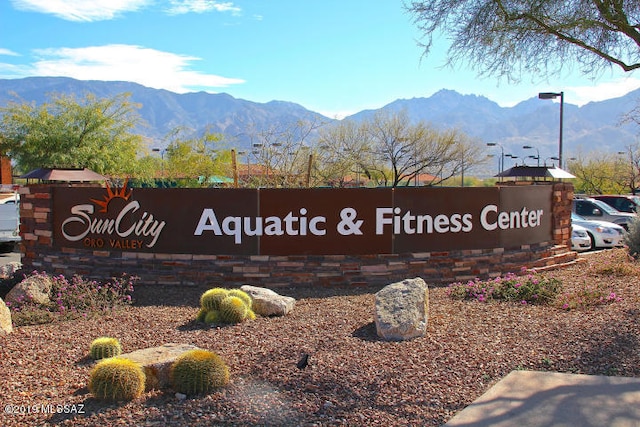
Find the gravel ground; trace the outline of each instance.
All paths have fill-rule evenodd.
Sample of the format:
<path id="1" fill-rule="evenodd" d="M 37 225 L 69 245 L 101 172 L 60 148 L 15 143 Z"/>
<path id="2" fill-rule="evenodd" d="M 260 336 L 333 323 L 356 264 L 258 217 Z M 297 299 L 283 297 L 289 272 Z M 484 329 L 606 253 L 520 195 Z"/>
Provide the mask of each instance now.
<path id="1" fill-rule="evenodd" d="M 222 328 L 208 328 L 194 322 L 200 294 L 208 288 L 164 289 L 139 287 L 135 292 L 136 305 L 101 317 L 16 328 L 12 334 L 0 338 L 0 403 L 22 413 L 0 413 L 0 426 L 66 425 L 70 426 L 121 425 L 156 426 L 375 426 L 441 425 L 514 369 L 640 377 L 640 264 L 624 274 L 614 270 L 601 274 L 611 257 L 625 257 L 622 250 L 581 255 L 584 263 L 544 274 L 561 278 L 567 291 L 586 282 L 608 285 L 624 299 L 617 303 L 566 311 L 554 307 L 495 302 L 453 301 L 446 295 L 445 288 L 431 287 L 428 331 L 424 337 L 404 342 L 384 342 L 377 339 L 373 319 L 374 292 L 379 289 L 281 289 L 277 292 L 299 299 L 293 312 L 284 318 L 266 318 Z M 86 388 L 92 363 L 87 358 L 89 343 L 98 336 L 119 337 L 125 352 L 172 342 L 193 344 L 219 353 L 230 367 L 231 381 L 228 386 L 207 396 L 179 400 L 172 391 L 152 391 L 131 402 L 117 404 L 95 401 Z M 295 367 L 302 353 L 310 353 L 309 366 L 302 371 Z M 59 413 L 43 414 L 43 409 Z"/>

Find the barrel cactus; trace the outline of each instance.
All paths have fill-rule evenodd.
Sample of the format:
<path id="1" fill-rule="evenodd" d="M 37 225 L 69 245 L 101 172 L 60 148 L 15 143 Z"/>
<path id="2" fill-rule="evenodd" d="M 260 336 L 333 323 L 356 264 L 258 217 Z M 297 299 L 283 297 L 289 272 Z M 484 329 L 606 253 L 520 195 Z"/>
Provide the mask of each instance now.
<path id="1" fill-rule="evenodd" d="M 213 288 L 208 290 L 201 295 L 200 302 L 200 307 L 208 311 L 211 310 L 218 310 L 221 302 L 227 295 L 229 291 L 223 288 Z"/>
<path id="2" fill-rule="evenodd" d="M 252 308 L 252 299 L 250 295 L 240 289 L 232 289 L 228 291 L 228 296 L 235 296 L 241 299 L 242 299 L 246 306 L 250 309 Z"/>
<path id="3" fill-rule="evenodd" d="M 221 301 L 220 306 L 220 317 L 222 322 L 227 323 L 239 323 L 243 321 L 248 317 L 249 309 L 242 299 L 238 297 L 234 296 L 229 296 Z"/>
<path id="4" fill-rule="evenodd" d="M 97 363 L 90 373 L 88 388 L 92 395 L 96 398 L 102 400 L 115 401 L 132 400 L 138 398 L 144 393 L 146 377 L 144 372 L 141 366 L 131 360 L 117 357 L 105 359 Z"/>
<path id="5" fill-rule="evenodd" d="M 208 312 L 209 311 L 203 308 L 200 308 L 196 316 L 196 321 L 201 322 L 205 322 L 205 319 Z"/>
<path id="6" fill-rule="evenodd" d="M 170 369 L 170 377 L 173 388 L 177 392 L 189 395 L 206 394 L 229 383 L 229 370 L 222 358 L 215 353 L 207 350 L 199 349 L 195 349 L 186 352 L 175 360 Z"/>
<path id="7" fill-rule="evenodd" d="M 97 360 L 116 356 L 120 355 L 122 351 L 121 346 L 118 339 L 109 337 L 99 337 L 92 341 L 90 348 L 90 356 L 93 360 Z"/>
<path id="8" fill-rule="evenodd" d="M 204 323 L 209 324 L 207 325 L 218 323 L 222 320 L 221 319 L 220 312 L 217 310 L 211 310 L 206 313 L 206 314 L 204 318 Z"/>

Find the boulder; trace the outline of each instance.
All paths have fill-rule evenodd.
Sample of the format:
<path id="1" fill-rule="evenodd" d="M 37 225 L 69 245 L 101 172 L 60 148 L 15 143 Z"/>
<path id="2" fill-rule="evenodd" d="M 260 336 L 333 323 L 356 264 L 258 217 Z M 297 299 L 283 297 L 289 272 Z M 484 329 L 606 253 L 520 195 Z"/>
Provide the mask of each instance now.
<path id="1" fill-rule="evenodd" d="M 283 316 L 289 313 L 293 308 L 295 304 L 295 298 L 280 295 L 272 290 L 248 285 L 243 285 L 240 289 L 250 295 L 253 301 L 252 309 L 258 315 L 267 317 L 270 316 Z"/>
<path id="2" fill-rule="evenodd" d="M 2 299 L 0 299 L 0 336 L 5 335 L 12 332 L 12 325 L 11 312 Z"/>
<path id="3" fill-rule="evenodd" d="M 38 304 L 47 304 L 51 302 L 49 295 L 52 285 L 51 277 L 41 274 L 28 277 L 14 286 L 5 297 L 6 302 L 10 302 L 12 306 L 21 304 L 27 302 L 32 302 Z"/>
<path id="4" fill-rule="evenodd" d="M 375 296 L 375 320 L 377 335 L 384 340 L 393 341 L 401 341 L 411 339 L 425 335 L 428 321 L 428 287 L 422 278 L 414 278 L 391 284 L 378 291 Z"/>
<path id="5" fill-rule="evenodd" d="M 23 265 L 19 262 L 15 262 L 15 261 L 1 266 L 0 269 L 0 279 L 7 279 L 13 277 L 15 273 L 21 269 Z"/>
<path id="6" fill-rule="evenodd" d="M 171 364 L 180 356 L 187 351 L 199 348 L 195 346 L 186 344 L 167 343 L 162 346 L 147 348 L 120 355 L 121 358 L 126 358 L 135 362 L 142 366 L 146 376 L 145 390 L 148 391 L 154 389 L 162 390 L 171 387 L 170 374 Z"/>

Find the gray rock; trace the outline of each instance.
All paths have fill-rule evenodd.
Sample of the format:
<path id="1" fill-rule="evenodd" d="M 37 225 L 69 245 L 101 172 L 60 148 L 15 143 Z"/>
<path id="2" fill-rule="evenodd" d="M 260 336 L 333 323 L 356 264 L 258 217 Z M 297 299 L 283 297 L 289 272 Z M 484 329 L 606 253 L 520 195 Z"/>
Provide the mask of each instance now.
<path id="1" fill-rule="evenodd" d="M 0 266 L 0 278 L 5 279 L 12 277 L 13 277 L 14 274 L 22 268 L 22 264 L 19 262 L 14 261 L 4 265 Z"/>
<path id="2" fill-rule="evenodd" d="M 393 341 L 401 341 L 411 339 L 425 335 L 428 321 L 428 287 L 422 278 L 414 278 L 391 284 L 378 291 L 375 296 L 375 320 L 377 335 L 384 340 Z"/>
<path id="3" fill-rule="evenodd" d="M 252 308 L 255 313 L 261 316 L 283 316 L 289 313 L 294 307 L 296 301 L 294 298 L 280 295 L 272 290 L 265 288 L 256 287 L 248 285 L 243 285 L 240 289 L 250 295 L 253 301 Z"/>
<path id="4" fill-rule="evenodd" d="M 0 299 L 0 336 L 8 334 L 13 331 L 12 325 L 11 312 L 2 299 Z"/>
<path id="5" fill-rule="evenodd" d="M 38 304 L 47 304 L 51 302 L 49 295 L 52 285 L 51 278 L 45 275 L 34 275 L 28 277 L 14 286 L 6 296 L 5 300 L 13 305 L 18 305 L 27 302 L 32 302 Z"/>

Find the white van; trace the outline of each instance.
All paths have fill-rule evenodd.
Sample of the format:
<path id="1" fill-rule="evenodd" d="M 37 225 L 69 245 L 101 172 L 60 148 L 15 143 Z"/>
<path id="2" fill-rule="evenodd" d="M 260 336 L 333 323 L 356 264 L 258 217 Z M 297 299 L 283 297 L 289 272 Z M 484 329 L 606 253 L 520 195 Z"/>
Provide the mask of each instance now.
<path id="1" fill-rule="evenodd" d="M 15 244 L 21 240 L 19 232 L 20 222 L 19 207 L 20 209 L 20 198 L 17 192 L 11 193 L 0 193 L 0 246 L 4 249 L 12 249 Z"/>

